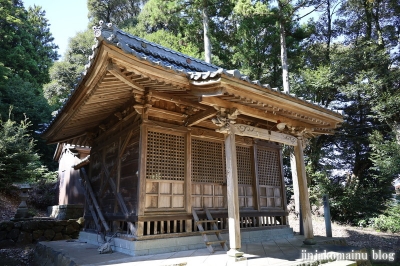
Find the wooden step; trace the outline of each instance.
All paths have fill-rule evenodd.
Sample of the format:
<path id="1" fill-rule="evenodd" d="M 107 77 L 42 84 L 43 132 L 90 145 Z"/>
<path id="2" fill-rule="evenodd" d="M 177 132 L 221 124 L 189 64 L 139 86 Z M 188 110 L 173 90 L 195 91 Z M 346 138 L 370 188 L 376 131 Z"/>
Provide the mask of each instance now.
<path id="1" fill-rule="evenodd" d="M 223 244 L 227 241 L 225 240 L 218 240 L 216 241 L 210 241 L 204 242 L 207 244 L 205 245 L 219 244 Z"/>
<path id="2" fill-rule="evenodd" d="M 197 223 L 195 224 L 206 223 L 211 223 L 220 222 L 217 220 L 200 220 L 195 222 Z"/>
<path id="3" fill-rule="evenodd" d="M 221 233 L 222 230 L 206 230 L 204 231 L 198 231 L 199 233 L 204 234 L 220 233 Z"/>

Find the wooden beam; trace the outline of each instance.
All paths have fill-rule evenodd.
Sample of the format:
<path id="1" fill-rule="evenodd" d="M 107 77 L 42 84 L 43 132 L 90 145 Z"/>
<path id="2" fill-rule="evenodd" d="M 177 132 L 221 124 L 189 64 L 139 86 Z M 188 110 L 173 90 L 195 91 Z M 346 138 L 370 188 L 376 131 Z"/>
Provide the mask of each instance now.
<path id="1" fill-rule="evenodd" d="M 189 127 L 197 124 L 212 117 L 218 113 L 218 111 L 213 108 L 212 108 L 207 109 L 207 110 L 199 112 L 192 116 L 187 118 L 185 122 L 185 125 Z"/>
<path id="2" fill-rule="evenodd" d="M 149 107 L 148 111 L 148 115 L 151 116 L 165 119 L 170 120 L 181 122 L 184 122 L 187 115 L 185 114 L 180 113 L 163 109 L 159 108 L 151 107 Z"/>
<path id="3" fill-rule="evenodd" d="M 321 128 L 322 126 L 309 124 L 309 123 L 300 122 L 283 116 L 274 114 L 270 112 L 265 112 L 261 110 L 251 107 L 246 106 L 241 104 L 231 102 L 215 97 L 200 97 L 200 103 L 210 106 L 214 106 L 226 108 L 235 108 L 239 110 L 240 114 L 246 115 L 252 117 L 273 122 L 278 124 L 278 120 L 283 123 L 285 123 L 289 126 L 299 127 L 312 128 L 317 127 Z"/>
<path id="4" fill-rule="evenodd" d="M 207 109 L 207 107 L 196 102 L 194 102 L 187 100 L 181 99 L 180 97 L 172 95 L 165 93 L 158 92 L 154 90 L 150 90 L 152 93 L 152 97 L 158 99 L 174 103 L 180 105 L 180 104 L 188 106 L 190 106 L 203 110 Z"/>
<path id="5" fill-rule="evenodd" d="M 145 90 L 143 86 L 134 82 L 120 71 L 119 67 L 117 65 L 110 62 L 107 69 L 108 71 L 120 80 L 129 86 L 136 90 L 143 91 Z"/>
<path id="6" fill-rule="evenodd" d="M 251 137 L 253 138 L 267 140 L 277 142 L 284 144 L 293 146 L 297 146 L 297 138 L 293 136 L 286 134 L 268 130 L 263 129 L 251 126 L 240 124 L 235 124 L 231 126 L 233 131 L 236 135 Z"/>

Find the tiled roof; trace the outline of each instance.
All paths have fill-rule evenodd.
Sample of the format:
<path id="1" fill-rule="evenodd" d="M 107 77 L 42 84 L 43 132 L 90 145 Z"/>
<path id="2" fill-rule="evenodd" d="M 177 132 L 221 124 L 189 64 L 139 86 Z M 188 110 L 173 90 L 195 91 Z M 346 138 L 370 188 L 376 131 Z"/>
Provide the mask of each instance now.
<path id="1" fill-rule="evenodd" d="M 225 75 L 231 77 L 259 86 L 261 90 L 269 90 L 276 93 L 284 94 L 302 101 L 306 104 L 312 104 L 321 108 L 329 110 L 334 113 L 342 114 L 341 111 L 330 109 L 308 100 L 305 100 L 301 97 L 297 97 L 293 94 L 288 94 L 279 90 L 278 88 L 272 88 L 267 84 L 261 84 L 258 80 L 252 81 L 246 76 L 242 74 L 237 70 L 227 70 L 206 62 L 175 51 L 126 33 L 110 23 L 103 23 L 101 20 L 98 26 L 93 27 L 96 39 L 96 43 L 92 46 L 93 54 L 89 57 L 89 61 L 80 79 L 60 109 L 44 130 L 45 133 L 47 130 L 69 102 L 75 90 L 79 85 L 97 55 L 99 46 L 102 40 L 112 44 L 120 48 L 125 52 L 133 55 L 142 60 L 145 60 L 154 65 L 158 65 L 187 77 L 191 81 L 204 81 L 217 78 L 221 75 Z"/>

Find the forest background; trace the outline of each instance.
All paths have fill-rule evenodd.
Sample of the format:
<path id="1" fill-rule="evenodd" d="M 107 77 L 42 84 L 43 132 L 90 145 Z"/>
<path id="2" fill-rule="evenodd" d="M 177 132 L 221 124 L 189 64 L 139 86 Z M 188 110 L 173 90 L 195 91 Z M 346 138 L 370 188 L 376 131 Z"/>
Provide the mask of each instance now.
<path id="1" fill-rule="evenodd" d="M 13 183 L 24 182 L 39 184 L 55 182 L 57 165 L 52 160 L 55 147 L 47 145 L 40 137 L 40 132 L 56 113 L 77 83 L 92 52 L 94 41 L 92 26 L 97 25 L 100 20 L 113 23 L 124 31 L 227 69 L 237 69 L 250 78 L 305 98 L 323 106 L 344 111 L 344 122 L 334 135 L 324 135 L 311 139 L 305 151 L 308 182 L 312 205 L 319 206 L 323 194 L 330 195 L 332 218 L 339 222 L 362 225 L 371 225 L 381 230 L 400 231 L 400 205 L 393 200 L 394 189 L 392 183 L 400 174 L 400 0 L 325 0 L 321 1 L 289 0 L 261 1 L 233 0 L 88 0 L 88 26 L 86 31 L 80 32 L 70 39 L 68 48 L 61 60 L 44 11 L 40 6 L 25 8 L 22 0 L 0 0 L 0 189 L 6 191 Z M 288 160 L 285 177 L 290 197 L 292 184 Z M 42 206 L 51 205 L 52 196 L 44 190 Z M 310 13 L 313 17 L 307 21 L 301 19 Z"/>

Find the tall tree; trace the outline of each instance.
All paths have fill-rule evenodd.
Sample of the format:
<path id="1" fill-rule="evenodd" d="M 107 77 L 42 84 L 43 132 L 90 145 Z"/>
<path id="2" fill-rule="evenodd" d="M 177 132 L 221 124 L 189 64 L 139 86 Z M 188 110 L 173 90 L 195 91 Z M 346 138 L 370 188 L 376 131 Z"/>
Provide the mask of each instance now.
<path id="1" fill-rule="evenodd" d="M 93 31 L 89 29 L 83 32 L 78 32 L 74 37 L 70 38 L 67 50 L 62 61 L 56 63 L 51 67 L 50 72 L 51 82 L 45 84 L 43 89 L 44 95 L 54 111 L 59 109 L 65 101 L 71 91 L 76 85 L 84 70 L 84 66 L 88 63 L 88 58 L 93 52 L 91 48 L 94 43 Z"/>
<path id="2" fill-rule="evenodd" d="M 231 26 L 228 21 L 228 18 L 231 14 L 234 5 L 229 1 L 207 0 L 194 0 L 190 1 L 184 0 L 165 1 L 157 0 L 149 0 L 138 17 L 138 23 L 134 29 L 129 30 L 142 37 L 163 30 L 181 39 L 181 47 L 177 50 L 185 49 L 185 45 L 195 46 L 203 55 L 196 55 L 197 58 L 203 57 L 207 61 L 212 61 L 218 65 L 225 61 L 225 57 L 228 61 L 229 55 L 225 50 L 228 46 L 225 44 L 230 41 L 227 37 L 227 27 Z"/>
<path id="3" fill-rule="evenodd" d="M 291 0 L 278 0 L 278 7 L 277 11 L 279 28 L 281 60 L 283 87 L 284 92 L 288 93 L 290 92 L 289 81 L 289 70 L 287 54 L 286 35 L 287 30 L 286 28 L 288 23 L 294 22 L 295 14 L 302 8 L 306 8 L 311 7 L 314 3 L 314 1 L 307 1 L 301 0 L 293 4 Z M 296 20 L 302 19 L 301 17 L 297 17 Z"/>
<path id="4" fill-rule="evenodd" d="M 39 7 L 35 6 L 26 11 L 21 0 L 0 0 L 0 45 L 0 115 L 3 120 L 9 117 L 9 107 L 13 106 L 13 111 L 10 119 L 13 121 L 20 121 L 25 120 L 27 116 L 31 122 L 29 125 L 30 133 L 36 139 L 40 153 L 49 155 L 46 164 L 50 165 L 51 157 L 49 154 L 49 148 L 41 141 L 39 136 L 36 132 L 40 131 L 43 123 L 47 122 L 50 118 L 50 109 L 43 95 L 42 85 L 49 81 L 49 69 L 58 56 L 56 51 L 57 47 L 53 42 L 53 38 L 49 30 L 49 23 L 45 16 L 45 12 Z"/>
<path id="5" fill-rule="evenodd" d="M 136 23 L 136 18 L 140 12 L 142 6 L 147 0 L 88 0 L 87 3 L 89 14 L 88 12 L 88 17 L 91 25 L 95 25 L 101 20 L 107 23 L 112 23 L 120 27 L 131 25 Z"/>

